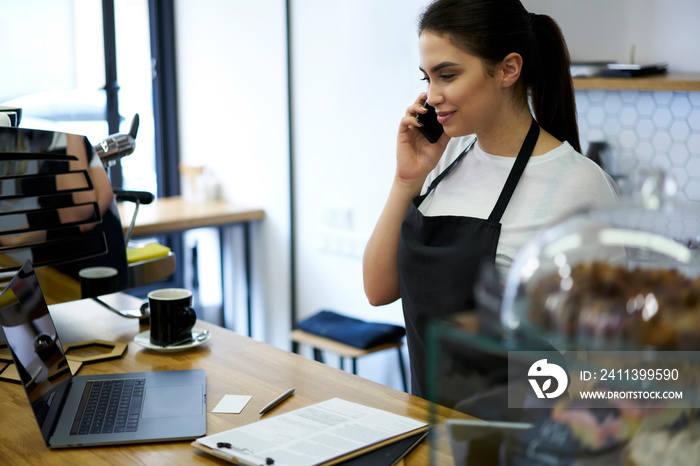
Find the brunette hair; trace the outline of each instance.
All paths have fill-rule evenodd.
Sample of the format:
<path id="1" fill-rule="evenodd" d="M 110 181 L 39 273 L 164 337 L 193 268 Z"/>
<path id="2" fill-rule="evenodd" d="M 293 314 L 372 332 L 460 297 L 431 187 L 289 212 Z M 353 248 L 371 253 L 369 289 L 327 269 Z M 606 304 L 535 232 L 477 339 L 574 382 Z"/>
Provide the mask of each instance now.
<path id="1" fill-rule="evenodd" d="M 527 12 L 519 0 L 436 0 L 426 8 L 419 18 L 419 34 L 425 31 L 448 37 L 454 45 L 481 59 L 488 73 L 510 53 L 516 52 L 522 56 L 523 64 L 518 86 L 523 102 L 527 106 L 528 91 L 537 122 L 557 139 L 569 142 L 577 151 L 581 152 L 576 117 L 575 97 L 570 70 L 570 57 L 561 29 L 551 17 Z"/>

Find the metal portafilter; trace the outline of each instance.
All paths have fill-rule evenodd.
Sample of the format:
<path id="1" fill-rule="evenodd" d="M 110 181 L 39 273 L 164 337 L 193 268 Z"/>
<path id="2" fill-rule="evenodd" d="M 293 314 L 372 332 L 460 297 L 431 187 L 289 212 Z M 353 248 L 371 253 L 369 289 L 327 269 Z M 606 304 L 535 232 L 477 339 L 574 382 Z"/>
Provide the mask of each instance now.
<path id="1" fill-rule="evenodd" d="M 110 135 L 101 142 L 93 147 L 105 167 L 112 166 L 120 159 L 133 153 L 135 149 L 135 139 L 138 131 L 139 121 L 139 115 L 135 114 L 128 134 L 118 133 Z"/>

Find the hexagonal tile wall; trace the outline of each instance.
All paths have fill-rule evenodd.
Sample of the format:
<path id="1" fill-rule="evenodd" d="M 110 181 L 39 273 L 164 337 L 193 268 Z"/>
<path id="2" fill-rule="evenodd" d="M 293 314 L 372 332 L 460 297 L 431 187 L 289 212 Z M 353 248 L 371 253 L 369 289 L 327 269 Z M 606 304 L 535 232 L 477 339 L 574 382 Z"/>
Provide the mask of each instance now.
<path id="1" fill-rule="evenodd" d="M 678 185 L 678 196 L 687 200 L 700 201 L 700 92 L 661 91 L 577 90 L 576 98 L 582 150 L 585 154 L 590 143 L 602 141 L 609 143 L 613 163 L 606 169 L 614 176 L 623 178 L 638 169 L 647 166 L 661 167 L 673 177 Z"/>

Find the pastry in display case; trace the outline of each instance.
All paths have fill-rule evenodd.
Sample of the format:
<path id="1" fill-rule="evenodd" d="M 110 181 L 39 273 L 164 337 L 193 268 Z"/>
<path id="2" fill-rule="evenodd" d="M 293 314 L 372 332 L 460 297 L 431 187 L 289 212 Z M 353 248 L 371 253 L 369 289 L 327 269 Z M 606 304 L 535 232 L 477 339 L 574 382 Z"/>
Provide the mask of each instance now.
<path id="1" fill-rule="evenodd" d="M 500 320 L 507 330 L 541 335 L 562 348 L 613 349 L 700 350 L 700 205 L 681 201 L 668 194 L 670 181 L 661 173 L 652 173 L 640 179 L 637 194 L 624 197 L 617 203 L 590 209 L 576 214 L 543 232 L 521 250 L 509 271 Z"/>

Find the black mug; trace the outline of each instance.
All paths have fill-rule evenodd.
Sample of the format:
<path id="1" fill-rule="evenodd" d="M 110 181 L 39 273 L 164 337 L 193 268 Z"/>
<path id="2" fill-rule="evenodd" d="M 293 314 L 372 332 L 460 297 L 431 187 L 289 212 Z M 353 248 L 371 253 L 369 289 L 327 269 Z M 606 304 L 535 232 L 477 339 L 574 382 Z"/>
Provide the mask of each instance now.
<path id="1" fill-rule="evenodd" d="M 192 292 L 186 289 L 178 288 L 167 288 L 153 291 L 147 294 L 150 311 L 150 341 L 152 345 L 161 346 L 169 346 L 186 342 L 192 339 L 192 330 L 197 318 L 196 313 L 192 305 Z"/>
<path id="2" fill-rule="evenodd" d="M 81 291 L 81 295 L 82 299 L 96 297 L 116 292 L 118 281 L 118 269 L 111 267 L 99 266 L 83 268 L 79 272 Z"/>

